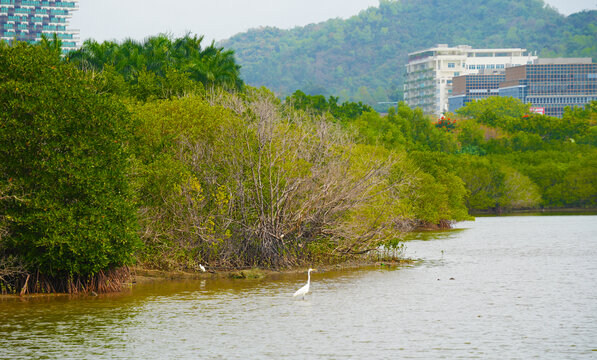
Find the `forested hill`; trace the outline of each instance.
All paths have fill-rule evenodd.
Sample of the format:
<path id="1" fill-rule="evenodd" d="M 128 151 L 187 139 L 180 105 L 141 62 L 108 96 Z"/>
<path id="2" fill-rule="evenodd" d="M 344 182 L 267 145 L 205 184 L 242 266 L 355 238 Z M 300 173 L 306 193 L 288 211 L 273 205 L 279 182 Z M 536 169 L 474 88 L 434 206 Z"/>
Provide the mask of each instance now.
<path id="1" fill-rule="evenodd" d="M 401 99 L 404 68 L 408 53 L 441 43 L 453 45 L 464 44 L 482 48 L 495 47 L 523 47 L 545 57 L 566 56 L 583 56 L 597 58 L 597 11 L 584 11 L 566 17 L 540 0 L 380 0 L 379 6 L 369 8 L 348 19 L 333 19 L 317 24 L 286 30 L 268 27 L 250 30 L 223 41 L 220 45 L 236 51 L 237 60 L 242 66 L 242 78 L 250 85 L 269 87 L 280 95 L 287 95 L 300 88 L 309 94 L 339 95 L 342 100 L 363 101 L 367 103 Z"/>

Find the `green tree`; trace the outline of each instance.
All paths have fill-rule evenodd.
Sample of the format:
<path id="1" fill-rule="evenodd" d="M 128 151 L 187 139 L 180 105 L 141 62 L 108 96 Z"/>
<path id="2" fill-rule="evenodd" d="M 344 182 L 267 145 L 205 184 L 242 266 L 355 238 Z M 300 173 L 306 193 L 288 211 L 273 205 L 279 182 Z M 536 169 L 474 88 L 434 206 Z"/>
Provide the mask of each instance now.
<path id="1" fill-rule="evenodd" d="M 444 153 L 423 151 L 409 153 L 414 166 L 419 167 L 418 180 L 412 184 L 413 193 L 409 198 L 412 208 L 413 217 L 427 223 L 438 224 L 471 219 L 465 204 L 468 193 L 464 183 L 454 170 L 455 166 L 455 157 Z"/>
<path id="2" fill-rule="evenodd" d="M 507 209 L 525 209 L 538 207 L 541 203 L 541 197 L 539 187 L 527 177 L 511 167 L 503 166 L 502 165 L 501 170 L 505 175 L 504 182 L 504 192 L 502 197 L 499 205 Z"/>
<path id="3" fill-rule="evenodd" d="M 330 96 L 327 100 L 323 95 L 306 95 L 302 90 L 297 90 L 290 96 L 285 99 L 285 102 L 296 109 L 307 110 L 319 114 L 330 113 L 334 118 L 346 123 L 355 120 L 364 113 L 374 111 L 371 107 L 360 102 L 346 102 L 339 104 L 339 97 Z"/>

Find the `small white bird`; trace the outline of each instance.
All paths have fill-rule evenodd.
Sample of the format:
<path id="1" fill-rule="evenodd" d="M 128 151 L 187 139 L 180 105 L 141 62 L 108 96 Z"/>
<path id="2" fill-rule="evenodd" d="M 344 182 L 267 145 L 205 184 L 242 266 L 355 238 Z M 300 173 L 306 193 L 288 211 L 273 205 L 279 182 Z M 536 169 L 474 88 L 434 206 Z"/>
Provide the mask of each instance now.
<path id="1" fill-rule="evenodd" d="M 310 273 L 313 271 L 317 271 L 317 269 L 311 269 L 311 267 L 308 271 L 308 281 L 306 285 L 305 285 L 295 292 L 293 296 L 295 297 L 300 296 L 302 296 L 303 301 L 305 296 L 309 291 L 310 287 Z"/>
<path id="2" fill-rule="evenodd" d="M 199 264 L 199 268 L 200 268 L 202 272 L 206 272 L 206 271 L 205 267 L 201 264 Z"/>

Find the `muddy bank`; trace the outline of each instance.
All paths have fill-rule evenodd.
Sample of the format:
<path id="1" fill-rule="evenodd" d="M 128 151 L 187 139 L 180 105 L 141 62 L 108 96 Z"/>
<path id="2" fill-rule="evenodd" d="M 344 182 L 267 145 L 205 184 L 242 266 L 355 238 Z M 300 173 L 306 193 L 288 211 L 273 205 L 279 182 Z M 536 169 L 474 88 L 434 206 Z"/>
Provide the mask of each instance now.
<path id="1" fill-rule="evenodd" d="M 168 271 L 152 269 L 141 267 L 130 267 L 130 277 L 121 290 L 122 292 L 136 285 L 156 281 L 172 280 L 215 279 L 221 278 L 238 279 L 265 279 L 281 274 L 306 273 L 308 267 L 298 267 L 294 268 L 277 270 L 256 268 L 238 269 L 214 270 L 207 268 L 205 272 L 183 271 Z M 332 271 L 353 270 L 365 267 L 393 267 L 413 264 L 416 261 L 408 259 L 396 259 L 385 261 L 359 261 L 353 260 L 331 265 L 316 265 L 318 271 L 323 272 Z M 98 294 L 93 291 L 89 292 L 80 292 L 75 294 L 63 293 L 36 293 L 0 295 L 0 300 L 15 299 L 27 300 L 31 299 L 64 297 L 75 298 L 97 296 Z"/>

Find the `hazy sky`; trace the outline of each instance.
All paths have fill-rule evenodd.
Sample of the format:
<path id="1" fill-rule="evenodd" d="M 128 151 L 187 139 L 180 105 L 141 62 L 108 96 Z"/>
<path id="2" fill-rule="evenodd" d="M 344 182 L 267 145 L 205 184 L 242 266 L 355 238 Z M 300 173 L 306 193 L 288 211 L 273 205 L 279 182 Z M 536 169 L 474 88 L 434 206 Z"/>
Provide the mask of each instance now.
<path id="1" fill-rule="evenodd" d="M 273 26 L 285 29 L 322 21 L 336 17 L 347 18 L 369 7 L 378 5 L 378 0 L 79 0 L 79 10 L 75 12 L 71 22 L 71 27 L 80 30 L 81 40 L 93 38 L 99 41 L 115 39 L 120 40 L 129 37 L 141 40 L 148 36 L 166 32 L 177 36 L 189 32 L 205 36 L 206 40 L 220 40 L 228 38 L 237 33 L 261 26 Z M 568 14 L 585 9 L 597 9 L 597 0 L 546 0 L 563 14 Z"/>

